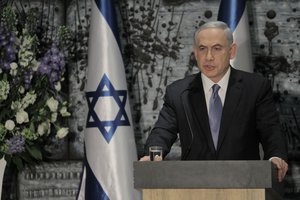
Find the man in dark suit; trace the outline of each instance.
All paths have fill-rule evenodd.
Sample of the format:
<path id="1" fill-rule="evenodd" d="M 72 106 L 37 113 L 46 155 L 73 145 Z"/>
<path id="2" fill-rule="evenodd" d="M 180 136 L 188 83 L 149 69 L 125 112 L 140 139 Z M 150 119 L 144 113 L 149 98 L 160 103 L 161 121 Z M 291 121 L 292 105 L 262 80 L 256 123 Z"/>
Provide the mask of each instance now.
<path id="1" fill-rule="evenodd" d="M 149 146 L 157 145 L 163 147 L 164 156 L 169 152 L 179 133 L 182 151 L 182 160 L 260 160 L 259 143 L 261 143 L 264 151 L 264 159 L 268 159 L 278 167 L 278 180 L 282 181 L 288 169 L 287 161 L 287 150 L 284 136 L 280 131 L 278 114 L 273 102 L 272 91 L 268 80 L 259 75 L 245 72 L 235 69 L 230 66 L 230 59 L 235 58 L 237 47 L 233 40 L 232 33 L 226 24 L 222 22 L 217 21 L 204 24 L 195 32 L 194 53 L 200 73 L 185 78 L 174 82 L 166 88 L 164 103 L 158 119 L 147 140 L 145 147 L 145 155 L 149 155 L 148 150 Z M 149 156 L 144 156 L 139 160 L 144 161 L 149 161 Z"/>

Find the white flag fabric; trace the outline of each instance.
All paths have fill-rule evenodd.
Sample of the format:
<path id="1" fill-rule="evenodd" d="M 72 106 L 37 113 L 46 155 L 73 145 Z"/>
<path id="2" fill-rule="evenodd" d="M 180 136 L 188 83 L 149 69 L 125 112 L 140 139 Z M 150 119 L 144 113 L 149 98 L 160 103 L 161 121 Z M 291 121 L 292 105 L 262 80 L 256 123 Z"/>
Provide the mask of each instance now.
<path id="1" fill-rule="evenodd" d="M 141 195 L 139 191 L 134 189 L 133 178 L 133 162 L 137 160 L 137 155 L 133 129 L 124 67 L 120 50 L 115 8 L 113 4 L 113 0 L 92 0 L 92 7 L 91 21 L 89 33 L 88 66 L 86 93 L 89 110 L 88 113 L 85 134 L 85 159 L 82 179 L 77 197 L 78 200 L 137 200 L 141 199 Z"/>
<path id="2" fill-rule="evenodd" d="M 249 72 L 253 72 L 253 66 L 251 48 L 249 29 L 248 15 L 246 7 L 246 0 L 221 0 L 218 15 L 218 20 L 227 23 L 233 33 L 234 40 L 238 47 L 237 54 L 235 59 L 231 60 L 231 65 L 236 68 Z"/>

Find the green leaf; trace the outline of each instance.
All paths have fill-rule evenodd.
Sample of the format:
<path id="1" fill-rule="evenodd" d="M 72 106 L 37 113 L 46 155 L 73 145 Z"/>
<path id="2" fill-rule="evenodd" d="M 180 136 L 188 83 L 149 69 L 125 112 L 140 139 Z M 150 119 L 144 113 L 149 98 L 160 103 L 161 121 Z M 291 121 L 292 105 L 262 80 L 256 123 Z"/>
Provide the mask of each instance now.
<path id="1" fill-rule="evenodd" d="M 34 123 L 30 123 L 30 131 L 33 132 L 35 131 L 35 128 Z"/>
<path id="2" fill-rule="evenodd" d="M 34 162 L 34 161 L 30 156 L 30 155 L 25 152 L 24 152 L 20 154 L 20 156 L 26 163 L 33 164 Z"/>
<path id="3" fill-rule="evenodd" d="M 32 157 L 37 160 L 42 160 L 42 154 L 40 150 L 34 146 L 27 146 L 26 148 Z"/>
<path id="4" fill-rule="evenodd" d="M 17 156 L 13 156 L 12 158 L 12 162 L 17 166 L 17 168 L 19 171 L 23 169 L 24 166 L 21 158 Z"/>

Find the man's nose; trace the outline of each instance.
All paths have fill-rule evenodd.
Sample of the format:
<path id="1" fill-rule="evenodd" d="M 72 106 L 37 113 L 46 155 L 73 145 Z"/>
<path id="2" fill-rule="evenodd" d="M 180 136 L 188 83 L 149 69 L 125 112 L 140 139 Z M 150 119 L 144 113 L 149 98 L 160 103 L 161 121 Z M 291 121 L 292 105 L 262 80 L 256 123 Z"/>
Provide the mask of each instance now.
<path id="1" fill-rule="evenodd" d="M 213 60 L 214 58 L 213 54 L 212 53 L 211 49 L 208 49 L 206 55 L 206 60 Z"/>

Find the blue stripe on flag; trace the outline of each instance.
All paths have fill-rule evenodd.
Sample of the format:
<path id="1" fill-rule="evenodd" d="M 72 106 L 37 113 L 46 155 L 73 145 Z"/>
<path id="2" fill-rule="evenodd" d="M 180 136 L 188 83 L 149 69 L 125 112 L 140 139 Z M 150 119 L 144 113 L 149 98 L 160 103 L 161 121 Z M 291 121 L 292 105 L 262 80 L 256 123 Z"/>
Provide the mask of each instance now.
<path id="1" fill-rule="evenodd" d="M 109 198 L 104 191 L 99 182 L 96 178 L 88 163 L 86 158 L 84 163 L 86 167 L 86 173 L 85 198 L 87 200 L 110 200 Z"/>
<path id="2" fill-rule="evenodd" d="M 243 14 L 245 9 L 246 1 L 244 0 L 221 0 L 221 1 L 218 14 L 218 20 L 221 21 L 225 22 L 228 25 L 232 32 L 235 30 Z"/>
<path id="3" fill-rule="evenodd" d="M 113 0 L 95 0 L 95 2 L 99 10 L 102 14 L 104 18 L 105 18 L 111 29 L 114 35 L 117 41 L 120 48 L 120 41 L 118 28 L 116 16 L 117 16 L 115 10 Z"/>

